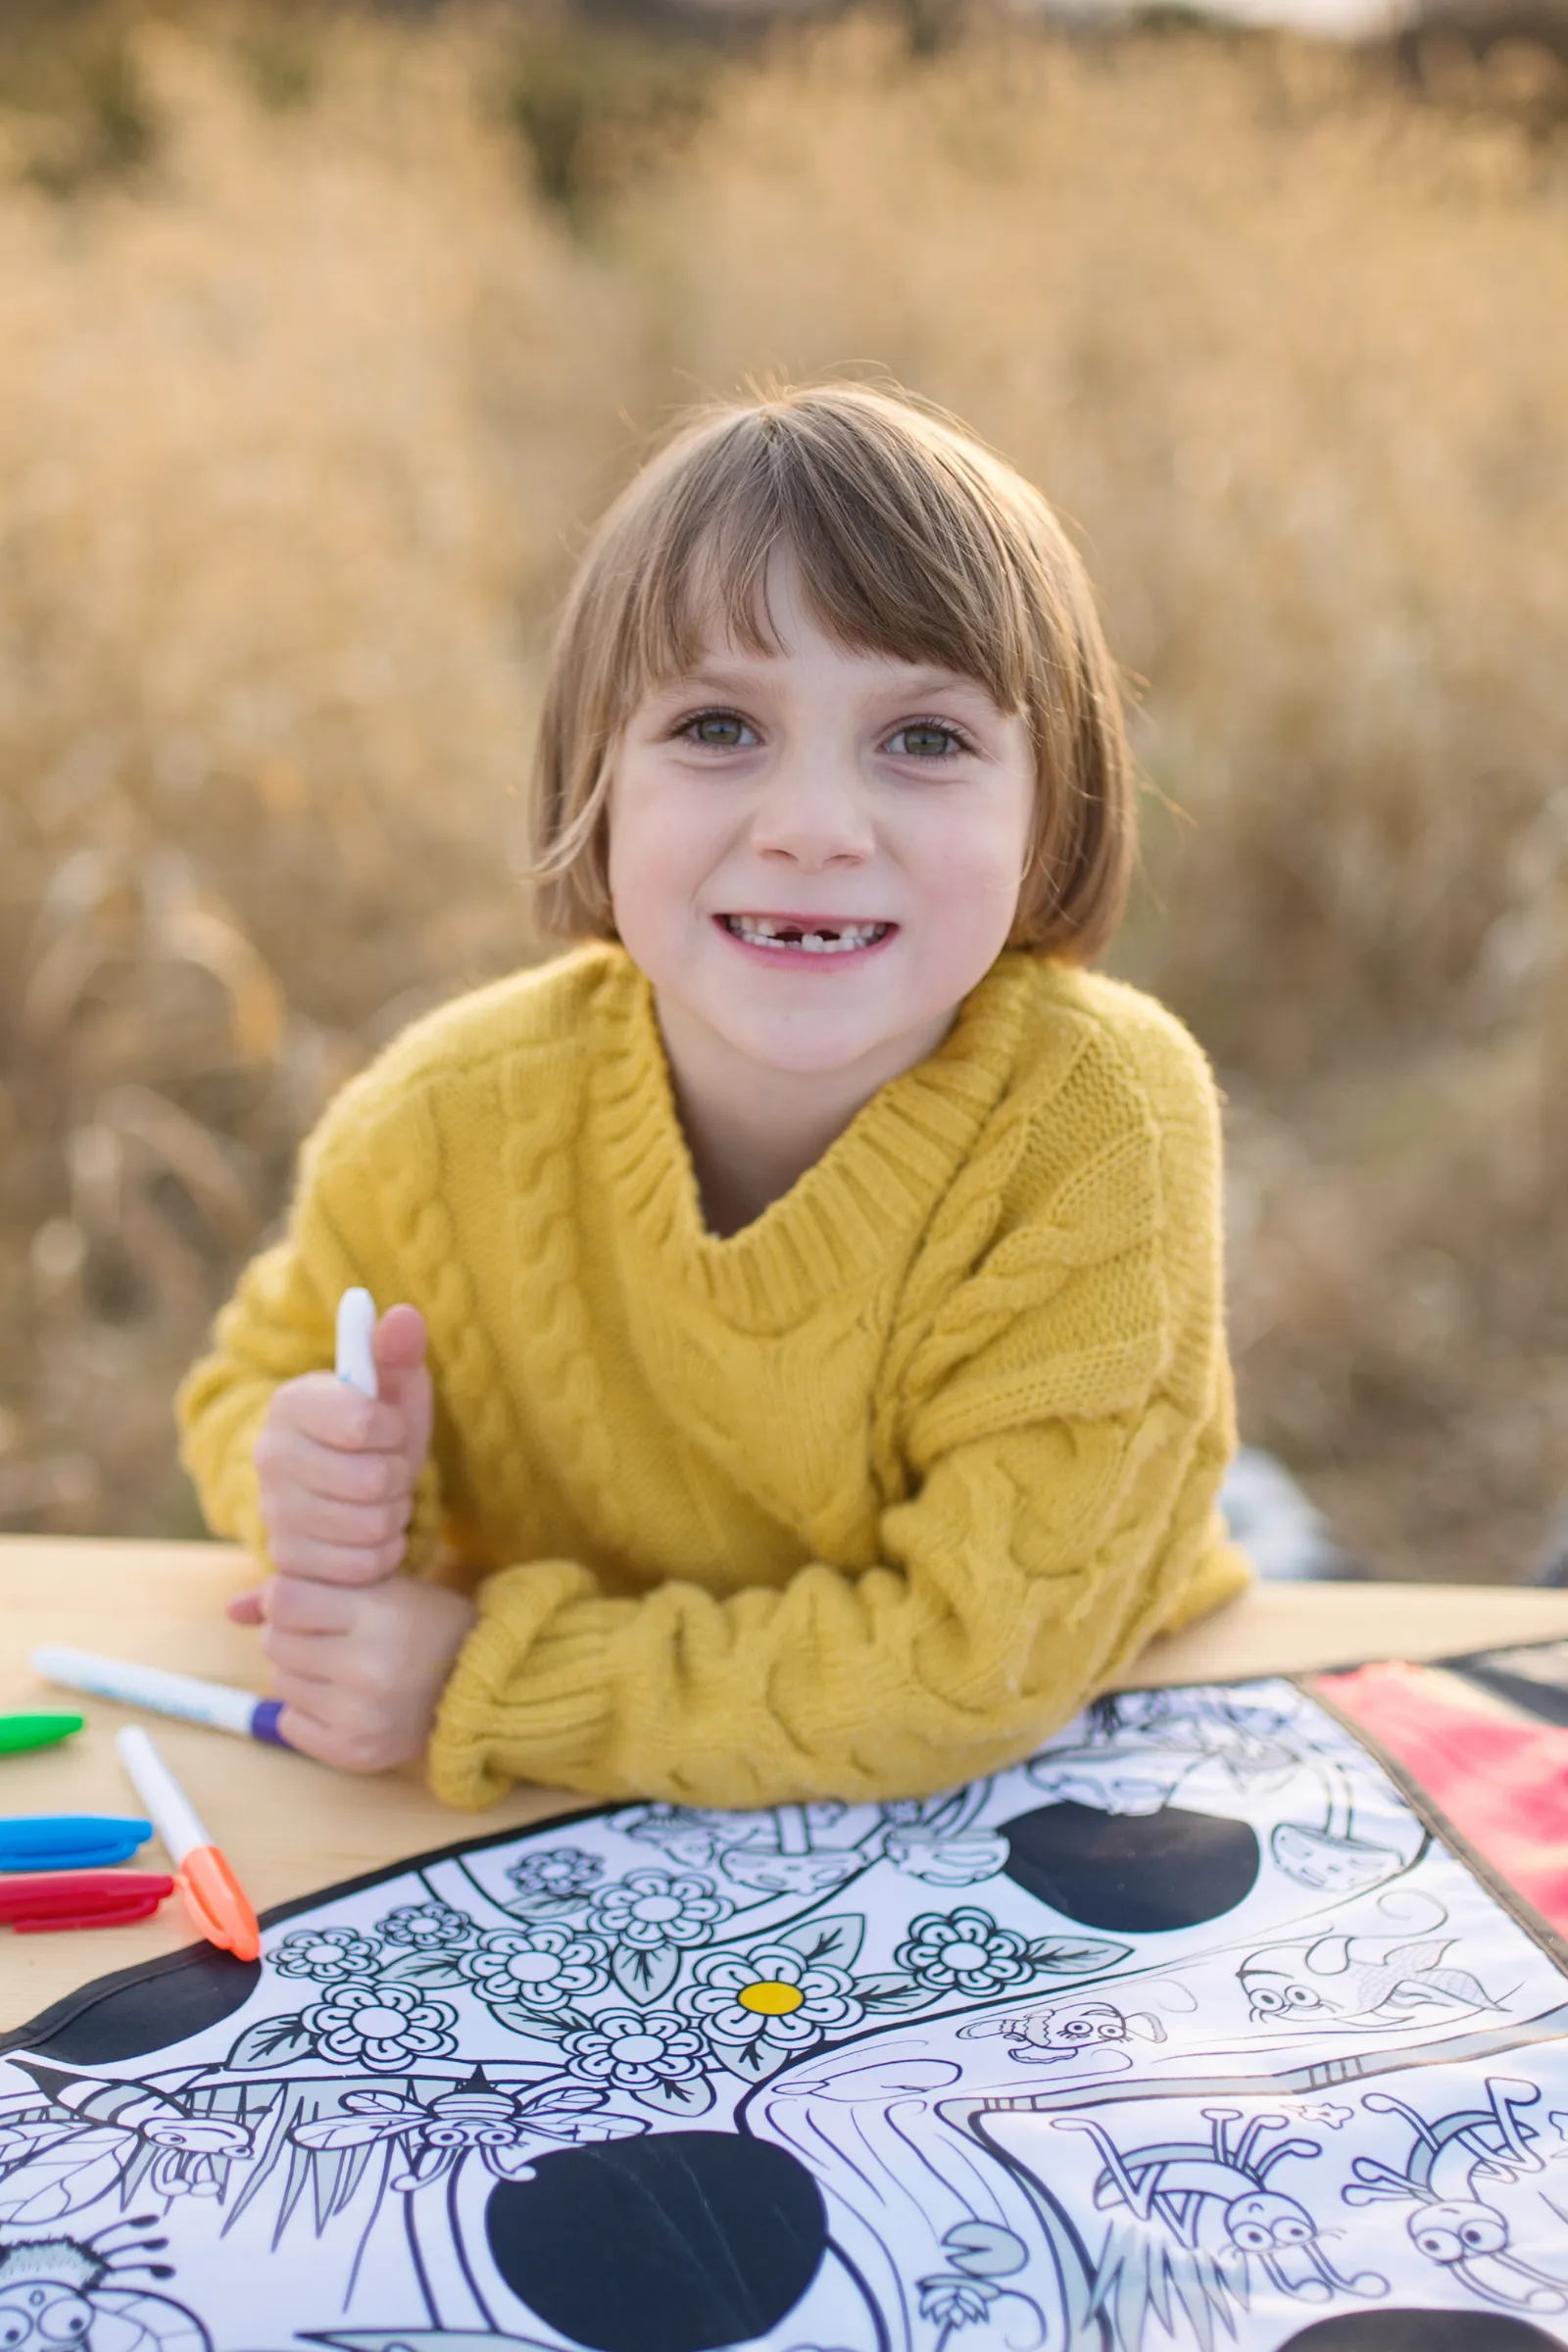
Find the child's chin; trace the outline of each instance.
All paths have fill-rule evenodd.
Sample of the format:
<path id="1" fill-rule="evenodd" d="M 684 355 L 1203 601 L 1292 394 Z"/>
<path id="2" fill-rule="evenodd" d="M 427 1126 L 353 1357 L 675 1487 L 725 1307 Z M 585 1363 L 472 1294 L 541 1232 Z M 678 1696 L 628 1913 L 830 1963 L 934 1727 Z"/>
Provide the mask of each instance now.
<path id="1" fill-rule="evenodd" d="M 739 1025 L 740 1035 L 731 1030 L 731 1043 L 752 1061 L 783 1076 L 827 1078 L 862 1064 L 895 1042 L 870 1028 L 863 1034 L 842 1023 L 823 1022 L 798 1025 Z"/>

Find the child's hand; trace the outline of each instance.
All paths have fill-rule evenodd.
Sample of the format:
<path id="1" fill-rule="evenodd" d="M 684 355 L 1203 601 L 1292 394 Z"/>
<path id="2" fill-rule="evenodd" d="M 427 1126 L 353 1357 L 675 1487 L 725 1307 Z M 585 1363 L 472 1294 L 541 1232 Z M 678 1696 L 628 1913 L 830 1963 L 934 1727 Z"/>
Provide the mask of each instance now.
<path id="1" fill-rule="evenodd" d="M 277 1729 L 291 1747 L 343 1770 L 374 1773 L 422 1754 L 450 1668 L 477 1615 L 472 1601 L 447 1588 L 397 1575 L 364 1588 L 279 1575 L 262 1589 L 263 1646 L 272 1664 L 274 1692 L 286 1702 Z"/>
<path id="2" fill-rule="evenodd" d="M 426 1338 L 423 1318 L 415 1307 L 394 1305 L 379 1322 L 373 1343 L 379 1399 L 367 1399 L 328 1371 L 312 1372 L 279 1387 L 255 1446 L 261 1510 L 272 1561 L 281 1575 L 333 1585 L 364 1586 L 390 1575 L 402 1561 L 416 1485 L 430 1442 L 433 1387 L 424 1360 Z M 261 1622 L 254 1592 L 231 1601 L 227 1613 L 240 1623 Z"/>

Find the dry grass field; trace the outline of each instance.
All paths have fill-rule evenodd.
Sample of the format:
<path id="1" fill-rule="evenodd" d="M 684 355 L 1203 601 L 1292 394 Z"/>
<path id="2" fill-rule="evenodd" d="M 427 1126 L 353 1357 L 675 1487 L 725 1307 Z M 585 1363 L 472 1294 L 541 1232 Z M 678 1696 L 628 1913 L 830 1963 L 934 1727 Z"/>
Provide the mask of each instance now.
<path id="1" fill-rule="evenodd" d="M 856 19 L 726 51 L 666 51 L 475 16 L 72 16 L 0 51 L 0 1527 L 195 1533 L 169 1430 L 169 1392 L 244 1256 L 280 1212 L 294 1146 L 336 1083 L 417 1008 L 538 952 L 516 880 L 522 769 L 541 644 L 578 534 L 676 407 L 756 371 L 885 370 L 953 407 L 1041 481 L 1074 522 L 1137 693 L 1147 868 L 1115 967 L 1167 995 L 1210 1048 L 1229 1095 L 1234 1334 L 1245 1434 L 1279 1450 L 1363 1556 L 1392 1576 L 1507 1579 L 1527 1572 L 1568 1480 L 1568 153 L 1562 70 L 1544 49 L 1434 47 L 1420 91 L 1383 63 L 1292 41 L 1165 25 L 1091 40 L 1004 27 L 920 57 L 894 24 Z"/>

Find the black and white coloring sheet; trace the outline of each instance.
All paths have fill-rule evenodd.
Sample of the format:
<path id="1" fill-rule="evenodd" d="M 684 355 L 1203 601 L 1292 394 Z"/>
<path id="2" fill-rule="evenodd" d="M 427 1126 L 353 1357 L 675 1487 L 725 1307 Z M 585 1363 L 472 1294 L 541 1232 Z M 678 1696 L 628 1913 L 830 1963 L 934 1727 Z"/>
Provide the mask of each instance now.
<path id="1" fill-rule="evenodd" d="M 722 1814 L 642 1803 L 466 1841 L 271 1914 L 259 1965 L 200 1948 L 102 1982 L 7 2038 L 0 2061 L 0 2345 L 8 2352 L 298 2352 L 525 2346 L 541 2352 L 1500 2352 L 1568 2345 L 1568 1980 L 1555 1939 L 1456 1857 L 1375 1757 L 1303 1687 L 1274 1680 L 1102 1699 L 1028 1763 L 934 1800 Z"/>

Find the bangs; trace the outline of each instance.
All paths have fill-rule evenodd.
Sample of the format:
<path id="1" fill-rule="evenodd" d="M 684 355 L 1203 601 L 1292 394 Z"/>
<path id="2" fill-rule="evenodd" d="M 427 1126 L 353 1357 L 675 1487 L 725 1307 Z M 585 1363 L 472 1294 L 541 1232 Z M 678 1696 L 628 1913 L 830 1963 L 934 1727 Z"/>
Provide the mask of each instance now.
<path id="1" fill-rule="evenodd" d="M 835 417 L 790 415 L 787 430 L 770 411 L 745 413 L 703 453 L 644 552 L 629 608 L 624 676 L 628 710 L 644 692 L 695 667 L 705 648 L 727 642 L 762 658 L 779 654 L 782 644 L 768 601 L 769 564 L 777 554 L 793 558 L 806 606 L 823 632 L 847 650 L 939 667 L 979 682 L 1004 713 L 1027 710 L 1038 662 L 1023 586 L 967 469 L 937 441 L 912 453 L 907 428 L 880 449 L 859 418 L 852 434 Z"/>
<path id="2" fill-rule="evenodd" d="M 1082 961 L 1105 944 L 1120 919 L 1135 851 L 1136 813 L 1116 678 L 1079 558 L 1045 499 L 1014 470 L 943 415 L 870 387 L 832 383 L 707 411 L 687 422 L 626 486 L 593 535 L 564 605 L 550 661 L 540 717 L 531 810 L 531 878 L 545 928 L 571 936 L 615 936 L 607 863 L 609 804 L 615 755 L 632 711 L 648 693 L 696 668 L 706 648 L 726 643 L 763 659 L 783 650 L 767 588 L 772 559 L 791 558 L 811 618 L 846 651 L 938 668 L 978 683 L 1004 714 L 1022 714 L 1034 743 L 1037 782 L 1033 844 L 1021 886 L 1014 944 Z"/>

